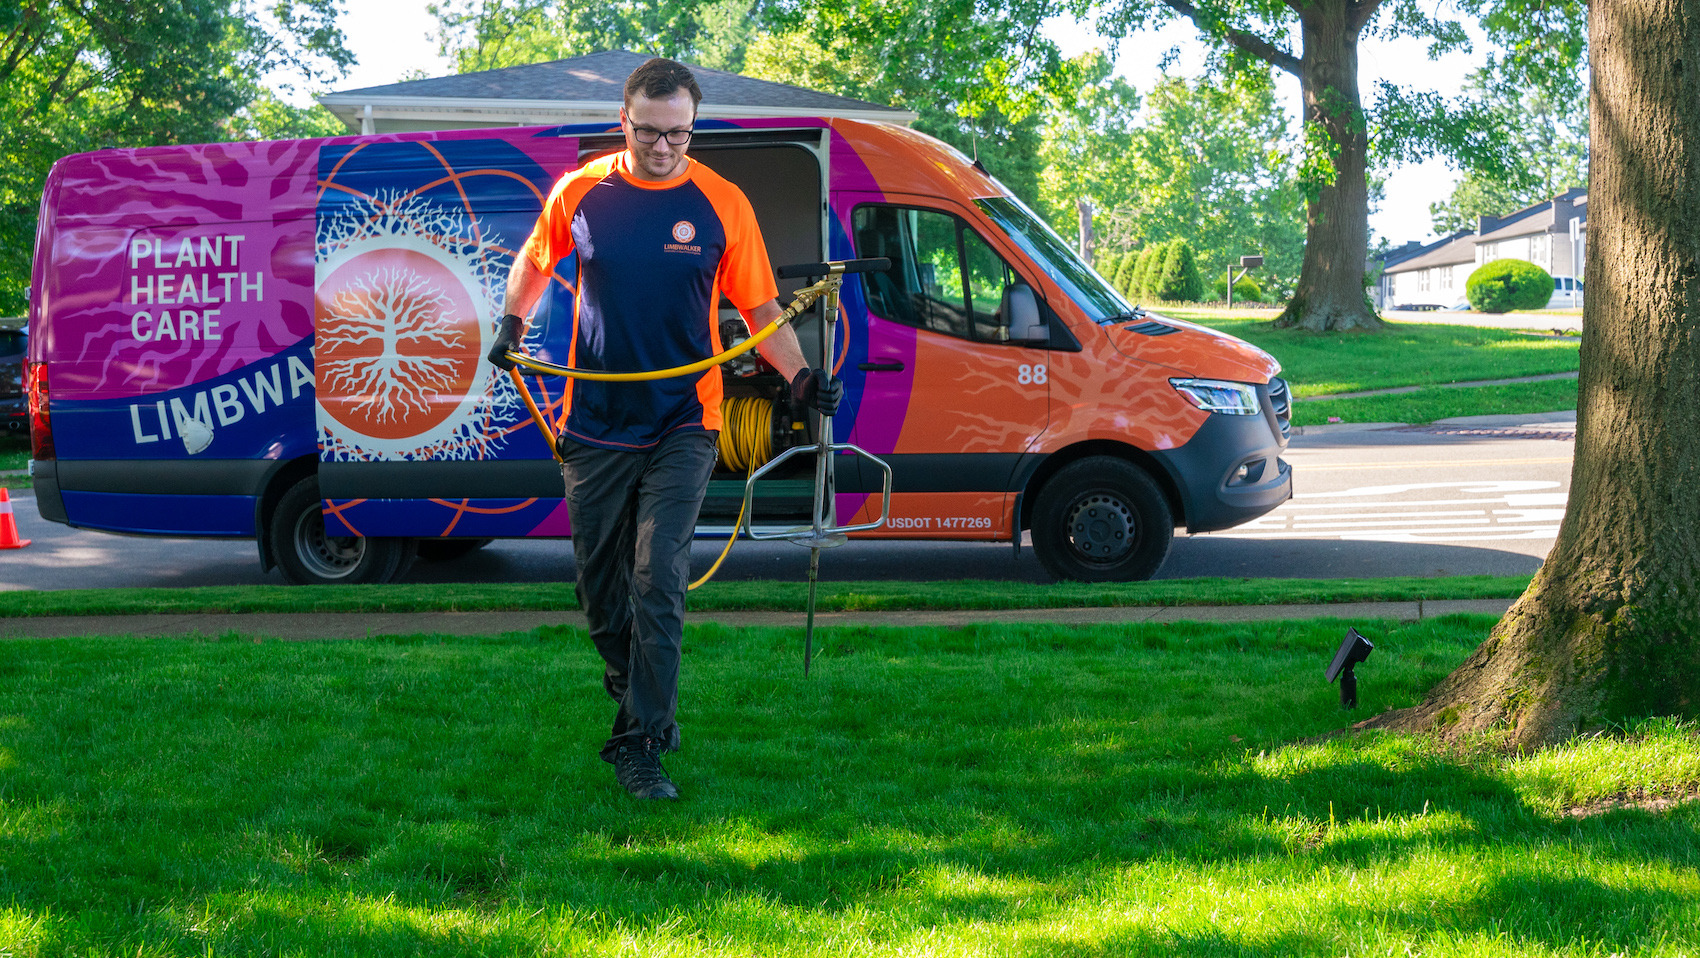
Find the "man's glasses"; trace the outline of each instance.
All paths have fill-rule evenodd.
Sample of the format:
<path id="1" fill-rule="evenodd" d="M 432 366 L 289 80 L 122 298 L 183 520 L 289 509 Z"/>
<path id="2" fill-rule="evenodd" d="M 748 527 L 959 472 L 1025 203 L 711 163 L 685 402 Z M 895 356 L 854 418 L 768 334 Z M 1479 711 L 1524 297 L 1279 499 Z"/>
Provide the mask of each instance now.
<path id="1" fill-rule="evenodd" d="M 693 134 L 693 130 L 688 128 L 663 131 L 632 125 L 631 130 L 638 142 L 648 145 L 654 144 L 664 137 L 669 144 L 676 146 L 682 146 L 689 142 Z"/>

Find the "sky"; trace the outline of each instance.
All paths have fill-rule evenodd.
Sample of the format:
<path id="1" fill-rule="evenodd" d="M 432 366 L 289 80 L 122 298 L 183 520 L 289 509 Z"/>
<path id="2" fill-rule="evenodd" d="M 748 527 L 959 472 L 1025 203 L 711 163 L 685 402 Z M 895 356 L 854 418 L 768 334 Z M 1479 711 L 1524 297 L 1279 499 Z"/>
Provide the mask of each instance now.
<path id="1" fill-rule="evenodd" d="M 431 36 L 437 22 L 425 9 L 430 0 L 387 0 L 383 3 L 351 3 L 342 15 L 343 28 L 358 62 L 348 75 L 332 84 L 332 89 L 345 90 L 394 83 L 415 69 L 435 77 L 453 72 L 449 63 L 438 55 Z M 1399 243 L 1435 238 L 1428 205 L 1449 196 L 1460 174 L 1438 159 L 1394 169 L 1386 180 L 1386 197 L 1369 219 L 1373 237 Z M 1423 42 L 1407 39 L 1396 41 L 1368 41 L 1360 47 L 1360 84 L 1367 91 L 1382 77 L 1411 90 L 1431 90 L 1450 97 L 1458 95 L 1469 72 L 1482 64 L 1481 44 L 1473 54 L 1450 54 L 1437 61 L 1429 61 Z M 1190 24 L 1174 23 L 1162 30 L 1121 43 L 1118 70 L 1142 92 L 1149 92 L 1158 78 L 1158 63 L 1171 47 L 1181 53 L 1173 72 L 1192 77 L 1201 71 L 1205 53 Z M 1070 56 L 1104 43 L 1080 24 L 1052 23 L 1046 31 Z M 1278 88 L 1290 118 L 1298 115 L 1298 79 L 1277 70 Z"/>

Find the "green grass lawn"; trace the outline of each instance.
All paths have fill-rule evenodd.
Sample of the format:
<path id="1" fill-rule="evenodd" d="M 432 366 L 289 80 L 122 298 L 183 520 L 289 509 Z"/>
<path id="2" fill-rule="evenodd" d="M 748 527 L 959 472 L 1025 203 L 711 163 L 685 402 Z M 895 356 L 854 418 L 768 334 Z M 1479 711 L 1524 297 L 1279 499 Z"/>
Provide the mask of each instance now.
<path id="1" fill-rule="evenodd" d="M 22 470 L 27 468 L 30 457 L 30 447 L 27 439 L 23 438 L 7 436 L 0 436 L 0 471 Z"/>
<path id="2" fill-rule="evenodd" d="M 1577 370 L 1579 340 L 1574 337 L 1541 336 L 1493 328 L 1460 325 L 1396 324 L 1381 332 L 1314 333 L 1273 328 L 1268 320 L 1231 317 L 1224 311 L 1195 311 L 1176 309 L 1163 311 L 1244 339 L 1277 357 L 1296 396 L 1303 397 L 1388 388 L 1522 377 Z"/>
<path id="3" fill-rule="evenodd" d="M 823 611 L 937 610 L 984 610 L 1087 607 L 1244 605 L 1518 597 L 1528 586 L 1530 576 L 1462 576 L 1308 580 L 1302 579 L 1180 579 L 1125 583 L 956 581 L 924 582 L 885 581 L 821 583 L 816 606 Z M 529 583 L 401 584 L 350 586 L 225 586 L 174 588 L 6 591 L 0 617 L 12 616 L 216 613 L 402 612 L 578 609 L 573 588 Z M 799 582 L 711 582 L 688 595 L 687 606 L 692 612 L 737 611 L 804 611 L 808 586 Z"/>
<path id="4" fill-rule="evenodd" d="M 0 660 L 0 955 L 680 956 L 1694 955 L 1700 948 L 1700 807 L 1567 814 L 1621 796 L 1690 796 L 1700 778 L 1700 744 L 1693 726 L 1654 722 L 1526 757 L 1381 735 L 1317 739 L 1366 714 L 1411 702 L 1482 639 L 1492 619 L 1456 616 L 1412 626 L 1361 622 L 1378 647 L 1361 671 L 1363 708 L 1345 714 L 1320 672 L 1340 637 L 1338 623 L 825 630 L 813 678 L 797 675 L 798 630 L 689 629 L 683 689 L 685 750 L 668 760 L 685 800 L 641 806 L 620 793 L 595 753 L 610 713 L 586 637 L 563 629 L 456 642 L 417 637 L 337 643 L 111 640 L 11 642 Z"/>
<path id="5" fill-rule="evenodd" d="M 1322 424 L 1334 419 L 1348 423 L 1396 422 L 1401 423 L 1427 423 L 1454 417 L 1502 414 L 1523 414 L 1575 410 L 1577 406 L 1577 381 L 1571 379 L 1464 388 L 1428 387 L 1416 392 L 1342 399 L 1323 397 L 1293 403 L 1292 424 L 1299 426 Z"/>

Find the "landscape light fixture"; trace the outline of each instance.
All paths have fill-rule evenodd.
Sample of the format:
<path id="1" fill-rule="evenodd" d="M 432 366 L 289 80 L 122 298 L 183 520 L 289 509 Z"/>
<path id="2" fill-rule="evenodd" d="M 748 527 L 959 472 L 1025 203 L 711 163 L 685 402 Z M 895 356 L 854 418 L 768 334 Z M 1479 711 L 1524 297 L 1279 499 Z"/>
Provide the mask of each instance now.
<path id="1" fill-rule="evenodd" d="M 1241 255 L 1240 260 L 1241 271 L 1238 276 L 1234 276 L 1233 267 L 1229 267 L 1227 273 L 1227 309 L 1233 309 L 1233 287 L 1239 278 L 1243 278 L 1249 271 L 1262 265 L 1265 258 L 1261 255 Z"/>
<path id="2" fill-rule="evenodd" d="M 1364 661 L 1374 649 L 1373 643 L 1361 636 L 1354 627 L 1350 629 L 1325 672 L 1326 679 L 1330 684 L 1338 677 L 1340 681 L 1341 704 L 1343 708 L 1352 709 L 1357 706 L 1357 682 L 1354 669 L 1356 665 Z"/>

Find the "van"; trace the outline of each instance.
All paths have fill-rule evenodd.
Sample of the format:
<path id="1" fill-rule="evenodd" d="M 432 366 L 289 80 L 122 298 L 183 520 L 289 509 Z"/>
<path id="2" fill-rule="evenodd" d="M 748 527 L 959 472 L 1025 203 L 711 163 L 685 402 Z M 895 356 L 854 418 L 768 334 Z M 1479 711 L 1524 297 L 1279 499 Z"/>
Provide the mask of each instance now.
<path id="1" fill-rule="evenodd" d="M 1545 308 L 1549 309 L 1570 308 L 1581 308 L 1584 304 L 1584 286 L 1582 281 L 1576 277 L 1565 275 L 1553 275 L 1554 290 Z"/>
<path id="2" fill-rule="evenodd" d="M 27 348 L 27 335 L 24 330 L 0 325 L 0 433 L 9 438 L 24 437 L 27 429 L 27 420 L 23 386 L 23 372 Z"/>
<path id="3" fill-rule="evenodd" d="M 390 581 L 417 556 L 442 557 L 503 537 L 569 537 L 559 472 L 512 379 L 482 360 L 500 317 L 507 269 L 559 175 L 623 144 L 617 125 L 439 132 L 106 151 L 65 157 L 52 169 L 42 201 L 32 288 L 28 374 L 36 506 L 45 519 L 112 533 L 255 539 L 261 564 L 295 583 Z M 831 356 L 824 356 L 820 305 L 797 326 L 806 351 L 846 382 L 833 435 L 885 460 L 893 472 L 889 520 L 864 538 L 1015 541 L 1028 529 L 1039 560 L 1058 579 L 1144 579 L 1159 570 L 1175 529 L 1221 531 L 1259 516 L 1291 496 L 1288 390 L 1269 354 L 1211 329 L 1136 311 L 1005 187 L 953 148 L 908 128 L 845 119 L 700 121 L 690 153 L 750 196 L 774 265 L 885 256 L 890 270 L 846 278 Z M 761 458 L 814 439 L 814 424 L 790 410 L 781 378 L 754 357 L 723 366 L 729 427 Z M 796 468 L 760 480 L 748 522 L 756 530 L 806 525 L 813 511 L 811 456 L 792 456 Z M 835 521 L 856 525 L 880 518 L 884 471 L 860 456 L 839 455 L 829 472 Z M 572 262 L 566 261 L 533 320 L 526 348 L 544 360 L 570 366 Z M 748 464 L 723 462 L 711 481 L 697 534 L 726 536 L 737 522 Z M 562 412 L 559 381 L 529 376 L 526 384 L 546 416 Z M 725 343 L 748 334 L 734 311 L 722 310 Z M 781 304 L 806 280 L 781 281 Z"/>

